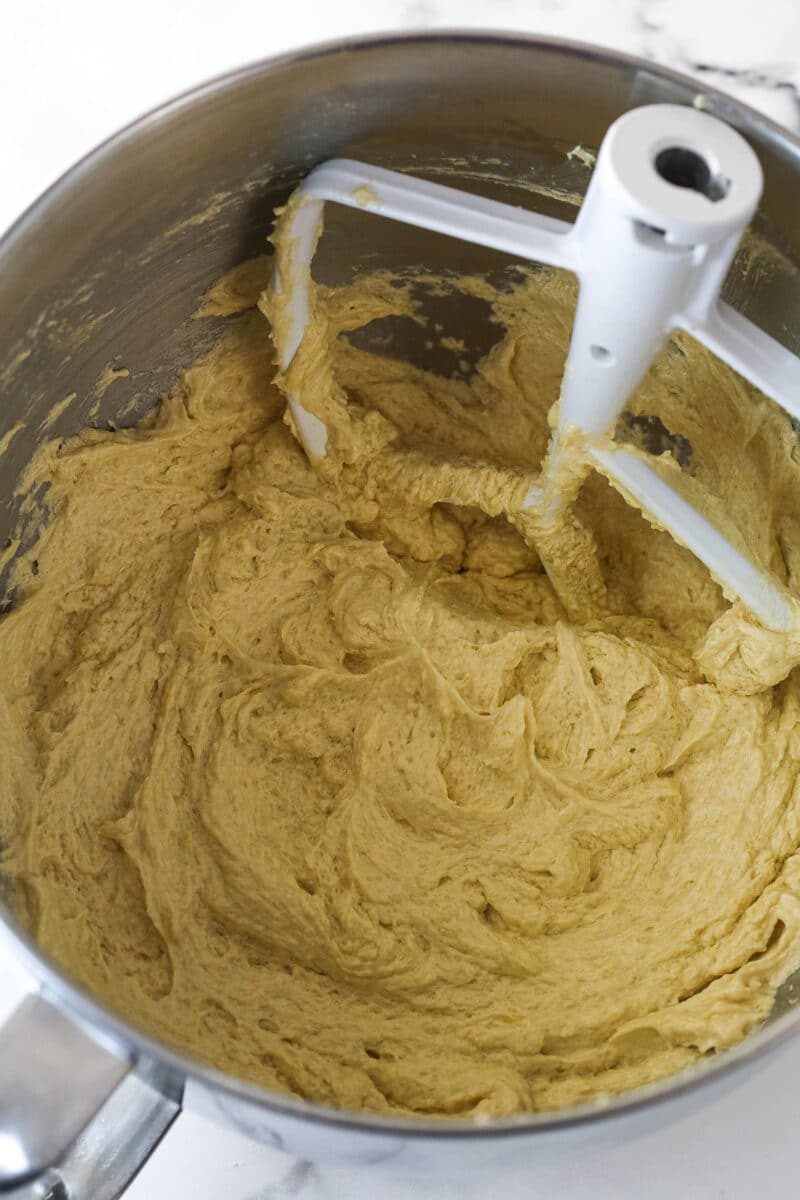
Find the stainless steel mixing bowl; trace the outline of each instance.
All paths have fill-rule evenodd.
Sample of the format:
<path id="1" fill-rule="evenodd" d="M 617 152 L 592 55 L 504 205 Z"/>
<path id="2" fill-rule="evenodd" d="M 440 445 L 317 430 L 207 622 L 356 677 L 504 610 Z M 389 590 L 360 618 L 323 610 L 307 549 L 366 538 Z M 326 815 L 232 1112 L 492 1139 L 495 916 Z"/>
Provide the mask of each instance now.
<path id="1" fill-rule="evenodd" d="M 417 172 L 562 216 L 574 214 L 574 196 L 584 191 L 590 171 L 574 146 L 597 147 L 608 124 L 630 107 L 657 101 L 701 104 L 738 127 L 759 153 L 767 182 L 756 230 L 778 250 L 768 271 L 744 271 L 740 262 L 728 282 L 728 299 L 785 343 L 800 348 L 800 143 L 764 118 L 733 101 L 643 61 L 568 43 L 491 35 L 447 33 L 333 44 L 257 64 L 196 89 L 128 127 L 75 167 L 22 217 L 0 243 L 0 561 L 19 519 L 16 480 L 43 437 L 72 435 L 85 424 L 130 423 L 155 403 L 179 371 L 220 335 L 223 320 L 193 320 L 201 293 L 233 265 L 264 250 L 274 208 L 314 163 L 340 154 Z M 259 1140 L 308 1157 L 433 1169 L 487 1162 L 543 1161 L 590 1142 L 635 1136 L 745 1079 L 766 1051 L 800 1028 L 792 981 L 784 987 L 769 1023 L 735 1049 L 650 1088 L 571 1111 L 526 1115 L 487 1124 L 400 1119 L 339 1112 L 250 1086 L 181 1056 L 108 1012 L 45 957 L 5 909 L 0 908 L 0 935 L 30 974 L 30 995 L 0 1030 L 0 1191 L 59 1164 L 45 1179 L 67 1181 L 72 1196 L 106 1200 L 117 1195 L 183 1104 Z M 492 270 L 498 260 L 456 243 L 395 229 L 390 239 L 366 230 L 372 218 L 337 213 L 319 267 L 331 280 L 347 275 L 356 260 L 375 266 L 385 243 L 392 260 Z M 53 424 L 44 426 L 55 403 L 75 393 Z M 35 520 L 23 526 L 23 545 L 36 536 Z M 108 365 L 130 371 L 109 385 Z"/>

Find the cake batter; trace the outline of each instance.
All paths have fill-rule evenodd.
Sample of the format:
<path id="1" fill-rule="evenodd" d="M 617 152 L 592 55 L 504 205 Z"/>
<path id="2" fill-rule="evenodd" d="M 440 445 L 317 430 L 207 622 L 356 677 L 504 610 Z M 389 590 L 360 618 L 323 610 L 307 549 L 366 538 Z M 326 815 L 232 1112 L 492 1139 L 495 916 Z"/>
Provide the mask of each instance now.
<path id="1" fill-rule="evenodd" d="M 44 949 L 116 1012 L 173 1046 L 246 1080 L 347 1109 L 468 1118 L 561 1107 L 653 1081 L 734 1043 L 768 1014 L 776 987 L 800 960 L 800 704 L 794 639 L 771 636 L 725 600 L 700 563 L 648 523 L 597 475 L 585 483 L 574 511 L 594 582 L 574 612 L 556 593 L 514 514 L 531 468 L 543 458 L 569 336 L 575 294 L 567 276 L 536 270 L 497 290 L 483 280 L 365 279 L 333 292 L 318 288 L 311 336 L 293 368 L 321 416 L 336 406 L 336 446 L 323 464 L 309 465 L 286 420 L 263 315 L 250 306 L 263 273 L 252 266 L 207 298 L 206 312 L 233 313 L 225 337 L 140 427 L 46 446 L 24 484 L 48 483 L 52 519 L 17 568 L 15 606 L 0 622 L 0 863 L 11 900 Z M 637 393 L 624 435 L 637 440 L 658 415 L 667 469 L 690 446 L 682 477 L 743 530 L 750 552 L 797 591 L 800 566 L 800 465 L 790 421 L 687 336 L 677 335 Z M 475 368 L 444 377 L 354 345 L 345 333 L 394 314 L 418 320 L 421 286 L 482 298 L 492 307 L 499 339 Z M 261 307 L 280 320 L 274 297 Z"/>

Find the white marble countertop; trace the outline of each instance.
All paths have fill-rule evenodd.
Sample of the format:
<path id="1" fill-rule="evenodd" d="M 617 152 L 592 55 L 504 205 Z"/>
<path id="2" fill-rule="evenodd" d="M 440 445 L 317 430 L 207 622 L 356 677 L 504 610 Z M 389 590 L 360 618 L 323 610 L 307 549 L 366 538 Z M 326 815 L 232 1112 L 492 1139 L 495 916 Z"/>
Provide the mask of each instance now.
<path id="1" fill-rule="evenodd" d="M 800 133 L 800 5 L 797 0 L 496 0 L 296 0 L 282 6 L 271 0 L 141 0 L 125 6 L 102 0 L 4 0 L 0 44 L 0 163 L 0 231 L 65 168 L 116 128 L 167 97 L 227 68 L 309 42 L 380 30 L 462 27 L 520 30 L 601 43 L 665 63 L 728 91 Z M 796 1038 L 746 1081 L 648 1137 L 626 1142 L 614 1139 L 563 1161 L 534 1161 L 522 1174 L 402 1180 L 383 1173 L 314 1167 L 216 1130 L 197 1117 L 183 1114 L 128 1192 L 131 1200 L 327 1200 L 334 1197 L 362 1200 L 379 1193 L 383 1200 L 518 1200 L 555 1195 L 563 1200 L 745 1200 L 762 1195 L 782 1200 L 798 1194 L 795 1146 L 799 1107 L 800 1043 Z M 0 1017 L 13 1006 L 19 985 L 14 965 L 0 960 Z"/>

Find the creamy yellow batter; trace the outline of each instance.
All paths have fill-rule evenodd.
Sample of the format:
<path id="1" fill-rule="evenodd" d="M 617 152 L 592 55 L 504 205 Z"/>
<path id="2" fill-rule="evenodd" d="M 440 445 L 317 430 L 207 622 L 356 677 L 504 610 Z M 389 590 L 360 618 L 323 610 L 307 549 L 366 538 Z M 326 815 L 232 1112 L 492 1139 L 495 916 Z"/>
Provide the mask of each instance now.
<path id="1" fill-rule="evenodd" d="M 312 469 L 287 425 L 262 314 L 232 316 L 227 336 L 140 428 L 48 446 L 33 465 L 25 486 L 49 480 L 53 518 L 17 571 L 17 603 L 0 624 L 0 824 L 7 889 L 43 947 L 115 1010 L 173 1045 L 246 1079 L 345 1108 L 463 1116 L 560 1107 L 655 1080 L 735 1042 L 768 1013 L 776 986 L 800 960 L 800 712 L 796 639 L 772 637 L 727 603 L 703 567 L 593 475 L 582 488 L 567 546 L 592 587 L 569 614 L 513 518 L 532 466 L 542 460 L 570 329 L 574 290 L 566 277 L 534 271 L 509 293 L 477 279 L 433 283 L 489 300 L 506 333 L 470 378 L 443 378 L 355 348 L 340 332 L 393 312 L 414 314 L 414 289 L 382 276 L 316 296 L 314 328 L 289 382 L 319 414 L 337 418 L 331 456 Z M 800 465 L 790 422 L 686 336 L 673 341 L 631 405 L 635 416 L 654 414 L 692 446 L 685 484 L 740 528 L 752 554 L 797 590 L 800 561 Z M 245 307 L 262 274 L 253 266 L 207 299 L 207 313 Z"/>

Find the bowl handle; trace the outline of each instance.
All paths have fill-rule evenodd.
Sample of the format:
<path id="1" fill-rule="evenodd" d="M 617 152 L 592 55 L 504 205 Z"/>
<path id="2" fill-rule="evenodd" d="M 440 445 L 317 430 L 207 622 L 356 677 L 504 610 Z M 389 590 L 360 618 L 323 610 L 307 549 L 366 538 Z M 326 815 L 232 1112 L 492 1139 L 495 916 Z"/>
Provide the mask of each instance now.
<path id="1" fill-rule="evenodd" d="M 180 1111 L 180 1101 L 123 1052 L 103 1044 L 40 994 L 27 995 L 0 1028 L 0 1194 L 31 1195 L 50 1200 L 117 1200 Z M 29 1193 L 15 1190 L 26 1185 L 36 1185 Z"/>

